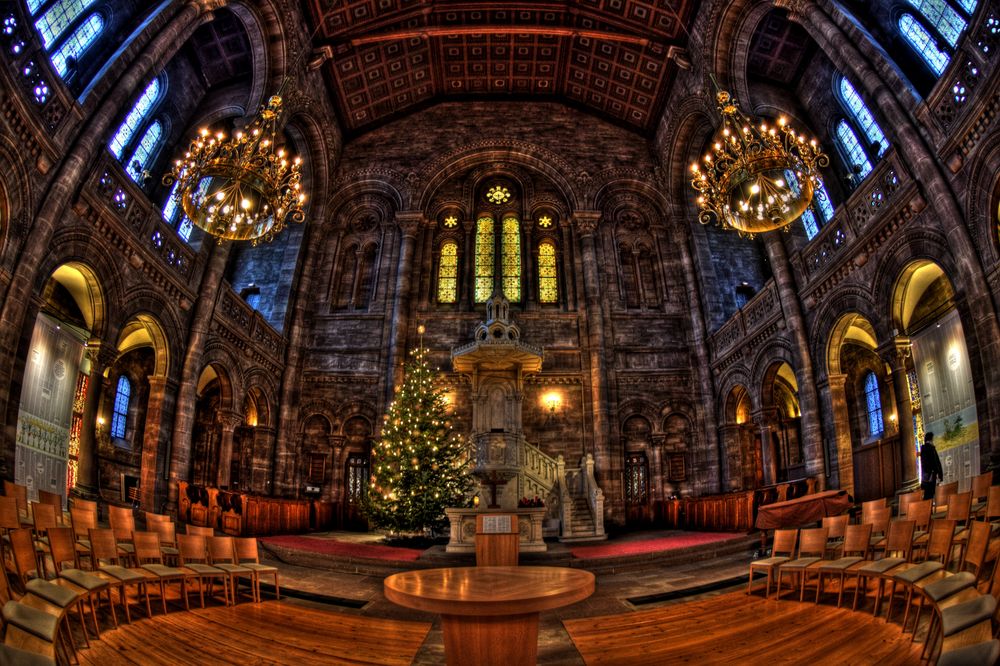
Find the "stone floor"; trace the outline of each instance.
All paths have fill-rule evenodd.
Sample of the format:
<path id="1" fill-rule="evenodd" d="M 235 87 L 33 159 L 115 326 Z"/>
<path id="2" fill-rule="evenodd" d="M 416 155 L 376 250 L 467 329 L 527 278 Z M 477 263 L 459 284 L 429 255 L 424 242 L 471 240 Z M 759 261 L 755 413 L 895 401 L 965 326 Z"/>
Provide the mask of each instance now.
<path id="1" fill-rule="evenodd" d="M 596 567 L 597 587 L 592 597 L 571 606 L 542 613 L 540 621 L 538 663 L 566 665 L 584 663 L 562 625 L 562 619 L 621 613 L 723 593 L 746 583 L 746 575 L 753 553 L 753 545 L 746 544 L 738 552 L 683 563 L 655 557 L 617 567 Z M 339 612 L 399 619 L 409 619 L 433 622 L 433 627 L 413 663 L 423 665 L 444 663 L 442 635 L 438 616 L 403 608 L 386 600 L 382 592 L 383 574 L 351 573 L 330 570 L 319 563 L 303 566 L 270 560 L 281 568 L 282 592 L 289 592 L 291 603 L 317 605 Z M 368 541 L 369 535 L 337 535 L 337 537 Z M 648 596 L 666 594 L 670 599 L 649 601 Z M 650 538 L 648 533 L 627 536 L 631 539 Z"/>

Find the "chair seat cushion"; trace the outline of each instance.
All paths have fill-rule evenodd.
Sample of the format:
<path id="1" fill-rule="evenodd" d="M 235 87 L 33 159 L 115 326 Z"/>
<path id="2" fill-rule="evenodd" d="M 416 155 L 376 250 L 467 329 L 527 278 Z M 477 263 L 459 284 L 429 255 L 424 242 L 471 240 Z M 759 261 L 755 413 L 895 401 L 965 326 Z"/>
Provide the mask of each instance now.
<path id="1" fill-rule="evenodd" d="M 185 568 L 199 575 L 225 575 L 226 572 L 214 566 L 201 563 L 186 563 L 183 568 Z"/>
<path id="2" fill-rule="evenodd" d="M 180 578 L 186 576 L 185 572 L 180 569 L 161 564 L 152 563 L 148 564 L 144 564 L 141 568 L 152 573 L 161 578 Z"/>
<path id="3" fill-rule="evenodd" d="M 91 548 L 90 539 L 77 539 L 76 543 L 78 547 L 79 546 L 84 548 L 89 551 Z"/>
<path id="4" fill-rule="evenodd" d="M 790 557 L 778 556 L 751 561 L 751 567 L 771 567 L 777 565 L 783 564 L 791 559 Z"/>
<path id="5" fill-rule="evenodd" d="M 859 573 L 866 574 L 882 574 L 897 566 L 906 562 L 905 558 L 885 558 L 869 562 L 862 566 L 858 569 Z"/>
<path id="6" fill-rule="evenodd" d="M 227 563 L 213 563 L 214 566 L 225 571 L 230 574 L 239 575 L 251 575 L 252 571 L 244 566 Z"/>
<path id="7" fill-rule="evenodd" d="M 782 571 L 791 569 L 794 570 L 804 569 L 816 563 L 821 561 L 821 557 L 807 557 L 795 559 L 781 566 Z"/>
<path id="8" fill-rule="evenodd" d="M 966 646 L 941 653 L 937 662 L 937 666 L 966 666 L 974 664 L 995 664 L 1000 658 L 1000 641 L 994 639 Z"/>
<path id="9" fill-rule="evenodd" d="M 901 582 L 911 584 L 931 574 L 944 568 L 944 566 L 941 562 L 933 561 L 925 561 L 898 573 L 893 574 L 892 578 Z"/>
<path id="10" fill-rule="evenodd" d="M 7 601 L 2 610 L 3 617 L 6 622 L 49 642 L 54 642 L 59 624 L 59 618 L 36 608 L 30 607 L 15 601 Z"/>
<path id="11" fill-rule="evenodd" d="M 101 565 L 100 570 L 112 576 L 122 582 L 143 582 L 149 578 L 141 573 L 116 565 Z"/>
<path id="12" fill-rule="evenodd" d="M 90 573 L 77 569 L 63 569 L 60 573 L 60 577 L 74 584 L 91 592 L 101 589 L 108 586 L 108 582 Z"/>
<path id="13" fill-rule="evenodd" d="M 44 655 L 24 650 L 14 647 L 0 644 L 0 666 L 55 666 L 55 661 Z"/>
<path id="14" fill-rule="evenodd" d="M 33 594 L 51 604 L 61 608 L 67 608 L 76 602 L 81 595 L 67 587 L 64 587 L 38 578 L 28 581 L 25 585 L 26 591 Z"/>
<path id="15" fill-rule="evenodd" d="M 974 514 L 977 513 L 986 507 L 987 503 L 986 501 L 978 501 L 973 503 L 970 507 L 970 514 Z"/>
<path id="16" fill-rule="evenodd" d="M 836 572 L 843 571 L 863 560 L 863 558 L 856 556 L 846 556 L 833 561 L 827 562 L 818 567 L 818 570 L 825 572 Z"/>
<path id="17" fill-rule="evenodd" d="M 974 585 L 976 579 L 975 575 L 970 572 L 962 572 L 934 582 L 924 587 L 923 592 L 932 602 L 936 603 Z"/>
<path id="18" fill-rule="evenodd" d="M 996 599 L 989 594 L 946 608 L 941 612 L 941 624 L 943 636 L 947 637 L 955 634 L 981 622 L 990 620 L 996 608 Z"/>
<path id="19" fill-rule="evenodd" d="M 278 568 L 272 565 L 266 565 L 257 563 L 248 562 L 244 563 L 241 563 L 241 565 L 250 569 L 255 572 L 261 573 L 276 572 L 278 571 Z"/>
<path id="20" fill-rule="evenodd" d="M 134 553 L 135 549 L 134 544 L 125 542 L 118 542 L 117 545 L 118 550 L 127 553 Z"/>
<path id="21" fill-rule="evenodd" d="M 160 550 L 163 555 L 175 556 L 179 555 L 179 551 L 177 548 L 170 546 L 161 546 Z"/>

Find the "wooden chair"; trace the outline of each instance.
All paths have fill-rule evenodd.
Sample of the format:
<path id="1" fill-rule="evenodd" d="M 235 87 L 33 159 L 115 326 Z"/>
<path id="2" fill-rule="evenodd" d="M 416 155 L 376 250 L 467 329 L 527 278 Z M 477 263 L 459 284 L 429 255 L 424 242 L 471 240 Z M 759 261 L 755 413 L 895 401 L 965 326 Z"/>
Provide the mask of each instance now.
<path id="1" fill-rule="evenodd" d="M 972 494 L 971 490 L 961 493 L 957 493 L 949 497 L 946 518 L 951 519 L 956 521 L 954 540 L 954 544 L 959 550 L 959 557 L 960 559 L 968 540 L 969 534 L 968 526 L 971 514 Z"/>
<path id="2" fill-rule="evenodd" d="M 746 594 L 750 594 L 755 569 L 764 569 L 767 573 L 765 589 L 765 598 L 768 598 L 773 575 L 781 565 L 791 560 L 794 554 L 798 538 L 798 530 L 775 530 L 771 557 L 752 561 L 750 565 L 748 584 Z"/>
<path id="3" fill-rule="evenodd" d="M 990 486 L 987 496 L 987 505 L 985 511 L 985 520 L 993 522 L 992 521 L 1000 520 L 1000 486 Z"/>
<path id="4" fill-rule="evenodd" d="M 175 524 L 169 521 L 157 520 L 152 523 L 150 530 L 157 534 L 160 540 L 160 546 L 161 552 L 166 562 L 172 563 L 177 561 L 179 552 L 177 547 L 177 543 L 175 531 Z"/>
<path id="5" fill-rule="evenodd" d="M 172 516 L 165 514 L 159 514 L 148 511 L 145 511 L 144 515 L 148 531 L 152 531 L 152 526 L 158 522 L 172 522 Z"/>
<path id="6" fill-rule="evenodd" d="M 892 570 L 891 583 L 887 608 L 886 623 L 890 620 L 897 586 L 906 591 L 903 622 L 904 631 L 907 624 L 915 587 L 918 582 L 938 580 L 946 571 L 946 565 L 950 561 L 956 521 L 945 519 L 935 519 L 932 523 L 929 538 L 925 543 L 925 554 L 924 561 L 917 563 L 913 562 L 901 565 Z"/>
<path id="7" fill-rule="evenodd" d="M 989 492 L 992 485 L 993 472 L 986 472 L 973 477 L 971 484 L 972 501 L 971 510 L 972 515 L 978 516 L 985 510 Z"/>
<path id="8" fill-rule="evenodd" d="M 990 524 L 982 521 L 973 521 L 969 530 L 969 537 L 959 565 L 959 571 L 970 571 L 976 578 L 977 582 L 983 578 L 988 555 L 991 533 Z"/>
<path id="9" fill-rule="evenodd" d="M 45 578 L 45 555 L 48 551 L 48 540 L 47 533 L 50 528 L 59 526 L 57 520 L 55 507 L 48 504 L 33 503 L 31 507 L 33 519 L 35 547 L 41 565 L 42 577 Z"/>
<path id="10" fill-rule="evenodd" d="M 950 497 L 958 492 L 958 481 L 938 484 L 935 491 L 934 502 L 934 517 L 944 518 L 948 507 L 948 501 Z"/>
<path id="11" fill-rule="evenodd" d="M 109 522 L 114 535 L 119 552 L 124 555 L 127 562 L 132 562 L 134 554 L 133 535 L 135 531 L 134 513 L 130 507 L 125 507 L 109 506 Z"/>
<path id="12" fill-rule="evenodd" d="M 186 588 L 187 572 L 177 568 L 168 566 L 163 563 L 163 555 L 160 548 L 160 536 L 154 532 L 134 532 L 135 557 L 138 568 L 147 572 L 159 583 L 161 601 L 164 615 L 167 611 L 165 592 L 165 584 L 170 581 L 178 581 L 181 587 L 180 593 L 184 600 L 186 610 L 190 610 Z"/>
<path id="13" fill-rule="evenodd" d="M 915 526 L 914 521 L 897 519 L 890 523 L 885 544 L 883 559 L 867 561 L 854 570 L 857 576 L 854 601 L 851 609 L 856 610 L 860 588 L 865 585 L 867 597 L 867 587 L 866 582 L 868 578 L 877 578 L 876 597 L 873 609 L 873 615 L 877 615 L 880 604 L 886 577 L 896 567 L 910 560 L 912 549 L 912 543 Z"/>
<path id="14" fill-rule="evenodd" d="M 905 518 L 907 514 L 908 506 L 911 502 L 922 501 L 923 497 L 923 491 L 919 489 L 906 493 L 904 493 L 898 497 L 898 508 L 897 517 Z"/>
<path id="15" fill-rule="evenodd" d="M 10 600 L 5 603 L 0 611 L 6 629 L 4 633 L 4 645 L 26 653 L 35 653 L 49 659 L 51 664 L 62 663 L 70 663 L 71 659 L 64 639 L 59 630 L 62 625 L 61 618 L 31 605 L 17 601 Z M 10 662 L 21 665 L 22 661 Z"/>
<path id="16" fill-rule="evenodd" d="M 125 612 L 127 622 L 131 622 L 130 609 L 128 601 L 127 589 L 130 585 L 136 588 L 137 601 L 140 587 L 145 596 L 147 612 L 147 616 L 151 618 L 151 608 L 148 587 L 151 576 L 129 569 L 118 564 L 122 556 L 117 546 L 113 529 L 90 529 L 89 538 L 91 545 L 93 561 L 96 571 L 113 586 L 118 587 L 120 600 Z"/>
<path id="17" fill-rule="evenodd" d="M 915 531 L 914 538 L 918 541 L 926 540 L 930 522 L 932 518 L 932 504 L 931 500 L 922 500 L 909 503 L 905 519 L 913 521 L 915 525 Z"/>
<path id="18" fill-rule="evenodd" d="M 280 600 L 279 571 L 277 567 L 260 563 L 257 539 L 253 537 L 242 538 L 238 537 L 234 539 L 236 549 L 237 563 L 252 570 L 254 574 L 255 595 L 257 603 L 261 601 L 260 580 L 260 575 L 272 575 L 274 580 L 275 598 Z"/>
<path id="19" fill-rule="evenodd" d="M 88 500 L 79 497 L 73 496 L 71 502 L 70 508 L 76 508 L 91 511 L 96 515 L 98 512 L 98 501 Z"/>
<path id="20" fill-rule="evenodd" d="M 882 508 L 873 509 L 870 516 L 870 523 L 872 527 L 869 546 L 871 551 L 880 550 L 884 550 L 884 545 L 891 520 L 891 508 L 887 506 Z"/>
<path id="21" fill-rule="evenodd" d="M 836 560 L 823 562 L 816 567 L 818 577 L 816 598 L 815 603 L 819 603 L 820 594 L 823 588 L 823 575 L 839 576 L 839 585 L 837 607 L 841 608 L 846 574 L 850 568 L 860 563 L 867 557 L 870 546 L 871 524 L 863 524 L 848 525 L 845 532 L 842 557 Z"/>
<path id="22" fill-rule="evenodd" d="M 21 484 L 17 484 L 8 480 L 4 480 L 4 495 L 10 497 L 14 497 L 16 500 L 19 514 L 26 519 L 28 515 L 28 498 L 27 487 Z"/>
<path id="23" fill-rule="evenodd" d="M 96 611 L 95 596 L 99 604 L 101 593 L 107 591 L 109 606 L 114 616 L 114 608 L 110 592 L 110 585 L 99 577 L 87 574 L 78 568 L 77 559 L 76 543 L 72 528 L 68 527 L 58 527 L 49 530 L 50 549 L 54 572 L 57 577 L 53 582 L 68 588 L 76 593 L 83 599 L 87 600 L 94 625 L 96 637 L 100 638 L 100 627 L 97 617 Z M 71 567 L 64 567 L 65 562 L 71 562 L 75 565 Z M 71 572 L 68 577 L 63 576 L 64 572 Z M 86 626 L 84 630 L 86 636 Z"/>
<path id="24" fill-rule="evenodd" d="M 886 498 L 881 498 L 873 500 L 862 502 L 860 523 L 866 524 L 871 522 L 871 515 L 874 510 L 879 509 L 883 509 L 888 506 Z"/>
<path id="25" fill-rule="evenodd" d="M 237 603 L 238 593 L 238 578 L 248 578 L 253 589 L 254 572 L 250 569 L 237 564 L 233 537 L 227 536 L 213 536 L 207 538 L 208 548 L 211 565 L 223 570 L 229 575 L 231 597 L 233 606 Z"/>
<path id="26" fill-rule="evenodd" d="M 11 531 L 21 528 L 21 522 L 15 497 L 0 497 L 0 536 L 0 561 L 6 557 L 5 553 L 9 548 L 9 535 Z"/>
<path id="27" fill-rule="evenodd" d="M 209 595 L 211 596 L 214 578 L 221 579 L 226 604 L 228 605 L 229 594 L 228 587 L 230 576 L 228 572 L 208 564 L 207 537 L 200 535 L 186 535 L 177 535 L 180 564 L 180 568 L 188 572 L 188 578 L 197 578 L 199 585 L 199 591 L 201 607 L 205 607 L 204 585 L 207 578 L 209 585 Z"/>
<path id="28" fill-rule="evenodd" d="M 28 528 L 20 528 L 10 532 L 10 544 L 14 569 L 20 589 L 24 590 L 28 580 L 39 575 L 40 570 L 32 530 Z"/>
<path id="29" fill-rule="evenodd" d="M 89 538 L 89 530 L 98 528 L 97 513 L 86 508 L 73 506 L 70 510 L 71 522 L 76 540 L 76 548 L 78 555 L 78 564 L 81 558 L 91 558 L 91 552 Z"/>
<path id="30" fill-rule="evenodd" d="M 800 592 L 800 601 L 803 600 L 806 580 L 809 569 L 820 562 L 823 558 L 827 549 L 828 529 L 824 527 L 804 529 L 800 531 L 800 540 L 799 553 L 797 558 L 782 564 L 777 571 L 778 575 L 776 594 L 776 599 L 780 599 L 780 593 L 783 579 L 786 573 L 798 577 Z"/>
<path id="31" fill-rule="evenodd" d="M 40 489 L 37 491 L 38 495 L 38 503 L 53 506 L 55 509 L 55 514 L 59 525 L 63 525 L 63 500 L 62 495 Z"/>
<path id="32" fill-rule="evenodd" d="M 822 521 L 822 527 L 827 528 L 828 534 L 827 551 L 829 551 L 830 557 L 833 558 L 843 545 L 846 530 L 850 517 L 847 513 L 843 515 L 824 517 Z"/>
<path id="33" fill-rule="evenodd" d="M 196 535 L 205 537 L 206 539 L 210 537 L 214 536 L 214 529 L 211 527 L 205 527 L 194 525 L 190 523 L 186 525 L 186 534 L 191 535 Z"/>

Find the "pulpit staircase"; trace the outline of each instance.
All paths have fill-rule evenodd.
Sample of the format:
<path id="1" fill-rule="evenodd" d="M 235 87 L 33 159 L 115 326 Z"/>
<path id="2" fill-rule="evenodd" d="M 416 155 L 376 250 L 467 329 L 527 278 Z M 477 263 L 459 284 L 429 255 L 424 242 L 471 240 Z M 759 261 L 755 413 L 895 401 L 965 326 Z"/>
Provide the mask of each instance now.
<path id="1" fill-rule="evenodd" d="M 558 497 L 559 515 L 559 541 L 583 542 L 603 540 L 607 538 L 603 525 L 603 493 L 598 486 L 594 477 L 594 460 L 588 453 L 578 468 L 567 468 L 562 456 L 554 459 L 532 444 L 524 442 L 522 466 L 517 480 L 519 497 L 533 498 L 538 497 L 549 502 Z"/>

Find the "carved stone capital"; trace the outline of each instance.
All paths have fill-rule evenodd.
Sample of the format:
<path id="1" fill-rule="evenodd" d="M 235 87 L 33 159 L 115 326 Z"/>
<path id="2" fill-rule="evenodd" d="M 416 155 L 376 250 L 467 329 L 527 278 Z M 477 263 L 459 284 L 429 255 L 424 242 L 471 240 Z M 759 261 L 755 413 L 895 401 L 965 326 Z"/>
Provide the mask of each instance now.
<path id="1" fill-rule="evenodd" d="M 602 216 L 601 212 L 595 211 L 577 211 L 573 216 L 574 225 L 581 236 L 585 236 L 592 235 L 596 230 Z"/>
<path id="2" fill-rule="evenodd" d="M 909 337 L 901 336 L 882 346 L 878 350 L 879 355 L 890 367 L 894 371 L 905 370 L 908 361 L 912 355 Z"/>
<path id="3" fill-rule="evenodd" d="M 407 211 L 397 213 L 395 217 L 396 223 L 404 237 L 412 239 L 416 238 L 420 227 L 425 221 L 423 213 L 418 211 Z"/>
<path id="4" fill-rule="evenodd" d="M 118 357 L 119 353 L 116 347 L 97 338 L 93 338 L 86 343 L 85 354 L 91 363 L 92 373 L 96 372 L 101 375 L 105 369 L 111 366 Z"/>
<path id="5" fill-rule="evenodd" d="M 233 430 L 240 425 L 243 424 L 245 419 L 242 413 L 230 410 L 222 410 L 218 412 L 217 417 L 224 430 Z"/>

